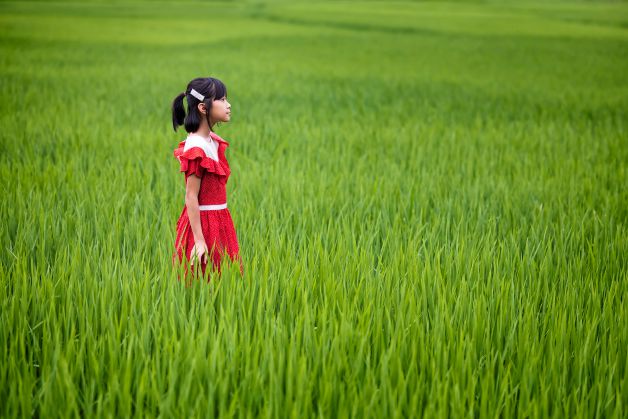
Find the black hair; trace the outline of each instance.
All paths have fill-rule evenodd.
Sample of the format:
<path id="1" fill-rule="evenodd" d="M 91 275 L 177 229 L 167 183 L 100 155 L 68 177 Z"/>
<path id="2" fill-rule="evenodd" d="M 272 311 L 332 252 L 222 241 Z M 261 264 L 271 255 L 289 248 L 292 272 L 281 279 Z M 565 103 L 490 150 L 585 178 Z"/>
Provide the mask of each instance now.
<path id="1" fill-rule="evenodd" d="M 189 133 L 198 131 L 201 121 L 201 114 L 198 108 L 198 104 L 202 102 L 190 93 L 192 89 L 204 96 L 203 102 L 206 106 L 206 112 L 205 117 L 211 130 L 212 126 L 210 122 L 209 116 L 213 100 L 220 99 L 227 95 L 227 90 L 223 82 L 215 78 L 209 77 L 205 78 L 196 78 L 190 81 L 187 86 L 185 91 L 176 96 L 172 104 L 172 118 L 173 126 L 175 133 L 179 125 L 184 125 L 185 130 Z M 187 98 L 187 116 L 183 102 L 184 98 Z"/>

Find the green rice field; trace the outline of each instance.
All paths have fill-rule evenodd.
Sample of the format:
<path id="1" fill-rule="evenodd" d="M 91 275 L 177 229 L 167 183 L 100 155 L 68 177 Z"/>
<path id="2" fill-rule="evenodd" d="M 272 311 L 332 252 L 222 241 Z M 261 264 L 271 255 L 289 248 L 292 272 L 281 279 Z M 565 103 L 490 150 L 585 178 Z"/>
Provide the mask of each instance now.
<path id="1" fill-rule="evenodd" d="M 0 417 L 23 417 L 464 418 L 626 418 L 628 409 L 628 2 L 594 1 L 527 1 L 358 1 L 104 2 L 0 2 L 0 287 Z M 226 152 L 232 172 L 227 185 L 228 202 L 239 239 L 244 273 L 228 263 L 220 276 L 185 287 L 171 263 L 177 219 L 183 208 L 185 184 L 173 151 L 186 132 L 172 130 L 170 105 L 192 77 L 217 77 L 227 85 L 233 118 L 215 129 L 230 145 Z"/>

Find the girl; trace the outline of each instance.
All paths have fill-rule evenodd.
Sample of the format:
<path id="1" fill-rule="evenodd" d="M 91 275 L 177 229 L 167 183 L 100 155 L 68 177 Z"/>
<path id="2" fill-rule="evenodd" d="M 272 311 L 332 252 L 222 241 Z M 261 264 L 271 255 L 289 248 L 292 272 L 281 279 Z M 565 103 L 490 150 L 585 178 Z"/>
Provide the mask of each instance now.
<path id="1" fill-rule="evenodd" d="M 227 93 L 225 85 L 217 78 L 194 78 L 187 86 L 186 90 L 175 98 L 172 105 L 172 118 L 174 131 L 183 124 L 189 136 L 173 151 L 180 164 L 180 171 L 185 173 L 185 205 L 177 223 L 173 263 L 177 258 L 180 264 L 184 258 L 194 266 L 199 262 L 204 276 L 209 259 L 213 267 L 220 274 L 221 259 L 226 251 L 231 260 L 237 260 L 240 265 L 240 272 L 243 272 L 236 233 L 230 213 L 227 208 L 226 184 L 231 171 L 225 156 L 225 150 L 229 144 L 212 130 L 216 122 L 229 122 L 231 107 L 226 97 Z M 187 100 L 187 115 L 182 103 Z M 188 270 L 186 262 L 185 272 L 187 277 Z"/>

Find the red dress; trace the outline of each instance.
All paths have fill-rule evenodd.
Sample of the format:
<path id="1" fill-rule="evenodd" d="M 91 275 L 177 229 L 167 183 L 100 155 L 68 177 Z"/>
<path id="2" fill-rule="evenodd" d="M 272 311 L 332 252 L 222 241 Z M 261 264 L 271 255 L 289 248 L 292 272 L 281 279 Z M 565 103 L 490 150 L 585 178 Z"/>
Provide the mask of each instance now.
<path id="1" fill-rule="evenodd" d="M 174 151 L 174 155 L 180 161 L 180 171 L 185 173 L 185 182 L 192 173 L 201 178 L 200 188 L 198 197 L 202 232 L 209 251 L 208 259 L 212 264 L 213 268 L 220 273 L 221 269 L 221 260 L 226 253 L 233 261 L 238 261 L 242 273 L 242 267 L 238 241 L 231 215 L 226 205 L 226 184 L 230 174 L 230 169 L 225 156 L 225 150 L 229 144 L 215 133 L 211 131 L 208 139 L 192 132 Z M 191 251 L 195 242 L 185 204 L 178 221 L 176 229 L 175 252 L 173 256 L 173 261 L 183 262 L 185 257 L 186 267 L 185 271 L 187 275 Z M 202 272 L 205 274 L 207 263 L 201 263 Z"/>

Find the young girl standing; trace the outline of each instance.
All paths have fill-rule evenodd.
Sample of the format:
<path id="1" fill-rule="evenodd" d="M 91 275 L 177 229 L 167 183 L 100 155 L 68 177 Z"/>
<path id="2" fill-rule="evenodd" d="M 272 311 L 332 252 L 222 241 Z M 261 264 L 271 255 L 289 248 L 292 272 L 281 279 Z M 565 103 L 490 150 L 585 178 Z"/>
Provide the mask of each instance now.
<path id="1" fill-rule="evenodd" d="M 173 151 L 180 164 L 180 171 L 185 173 L 185 205 L 177 222 L 174 259 L 180 262 L 186 261 L 186 276 L 188 262 L 194 266 L 199 262 L 204 276 L 209 260 L 214 269 L 221 273 L 221 260 L 225 253 L 233 260 L 237 260 L 243 272 L 235 228 L 229 211 L 227 207 L 226 184 L 230 174 L 230 169 L 225 156 L 225 150 L 229 144 L 212 130 L 216 122 L 230 122 L 231 107 L 226 97 L 227 93 L 226 87 L 220 80 L 210 77 L 193 79 L 187 86 L 186 90 L 175 98 L 172 105 L 173 127 L 176 133 L 178 126 L 183 125 L 188 133 L 187 138 Z M 187 115 L 184 107 L 183 100 L 187 100 Z"/>

